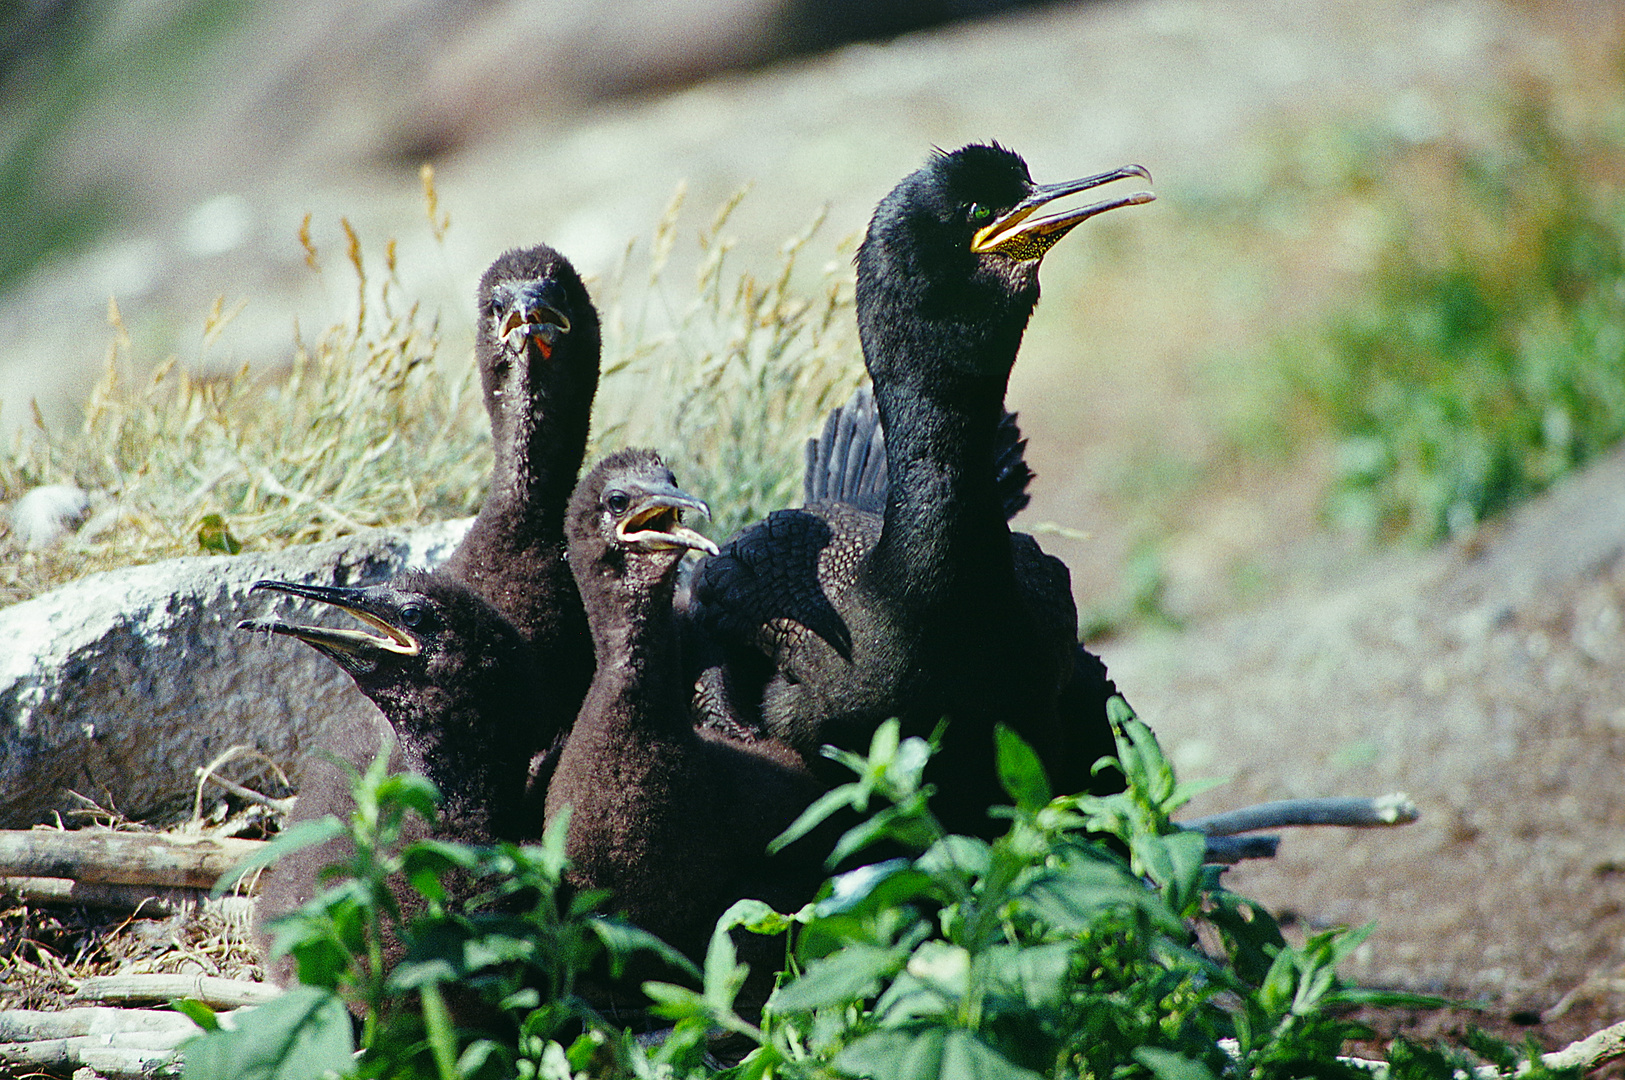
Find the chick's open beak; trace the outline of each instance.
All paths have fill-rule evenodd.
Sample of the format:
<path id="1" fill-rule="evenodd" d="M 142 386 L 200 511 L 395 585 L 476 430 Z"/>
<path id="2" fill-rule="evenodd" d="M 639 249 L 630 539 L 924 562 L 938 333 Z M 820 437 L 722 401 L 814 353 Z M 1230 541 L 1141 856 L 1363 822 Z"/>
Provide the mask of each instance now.
<path id="1" fill-rule="evenodd" d="M 562 309 L 564 304 L 562 288 L 549 278 L 537 281 L 506 282 L 496 288 L 497 293 L 504 301 L 493 316 L 493 335 L 515 353 L 523 353 L 528 343 L 533 344 L 544 358 L 550 358 L 553 347 L 571 328 L 571 321 Z"/>
<path id="2" fill-rule="evenodd" d="M 244 620 L 238 623 L 238 629 L 291 636 L 323 649 L 354 655 L 376 650 L 414 656 L 421 651 L 420 642 L 404 629 L 393 625 L 361 589 L 309 585 L 273 580 L 260 580 L 252 586 L 251 591 L 275 591 L 327 604 L 344 611 L 379 631 L 378 635 L 359 630 L 289 623 L 273 620 Z"/>
<path id="3" fill-rule="evenodd" d="M 682 523 L 681 515 L 684 510 L 694 510 L 709 519 L 711 513 L 706 503 L 676 488 L 646 492 L 638 496 L 636 504 L 615 526 L 618 540 L 646 551 L 677 549 L 687 549 L 716 554 L 719 549 L 713 541 Z"/>

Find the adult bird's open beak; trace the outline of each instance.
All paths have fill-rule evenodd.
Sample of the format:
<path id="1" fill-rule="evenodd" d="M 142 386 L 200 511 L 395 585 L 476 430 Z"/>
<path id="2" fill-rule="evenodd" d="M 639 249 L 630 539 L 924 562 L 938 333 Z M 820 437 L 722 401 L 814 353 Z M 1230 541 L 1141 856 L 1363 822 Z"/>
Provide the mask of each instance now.
<path id="1" fill-rule="evenodd" d="M 512 282 L 499 286 L 500 291 L 506 292 L 506 301 L 494 319 L 493 335 L 515 353 L 524 353 L 527 342 L 534 344 L 544 358 L 550 358 L 554 346 L 571 328 L 570 320 L 561 309 L 564 303 L 562 287 L 550 279 L 538 281 Z"/>
<path id="2" fill-rule="evenodd" d="M 1140 165 L 1129 165 L 1111 171 L 1080 179 L 1037 187 L 1028 197 L 976 233 L 971 242 L 971 249 L 978 254 L 995 252 L 1020 261 L 1039 259 L 1068 232 L 1082 222 L 1101 213 L 1124 206 L 1144 204 L 1154 200 L 1153 193 L 1143 191 L 1044 217 L 1034 217 L 1035 212 L 1058 199 L 1121 179 L 1135 176 L 1151 182 L 1150 173 Z"/>
<path id="3" fill-rule="evenodd" d="M 708 504 L 677 488 L 667 486 L 638 492 L 633 508 L 617 523 L 616 532 L 619 540 L 645 551 L 680 549 L 696 550 L 715 555 L 719 549 L 710 539 L 683 524 L 680 516 L 684 510 L 693 510 L 710 519 Z"/>
<path id="4" fill-rule="evenodd" d="M 275 591 L 327 604 L 344 611 L 381 632 L 379 636 L 359 630 L 287 623 L 276 620 L 244 620 L 238 623 L 238 629 L 290 636 L 304 641 L 339 659 L 348 656 L 361 656 L 371 651 L 382 651 L 415 656 L 421 649 L 419 641 L 404 629 L 393 624 L 387 616 L 394 616 L 394 610 L 378 603 L 362 589 L 301 584 L 274 580 L 259 580 L 252 586 L 251 591 Z"/>

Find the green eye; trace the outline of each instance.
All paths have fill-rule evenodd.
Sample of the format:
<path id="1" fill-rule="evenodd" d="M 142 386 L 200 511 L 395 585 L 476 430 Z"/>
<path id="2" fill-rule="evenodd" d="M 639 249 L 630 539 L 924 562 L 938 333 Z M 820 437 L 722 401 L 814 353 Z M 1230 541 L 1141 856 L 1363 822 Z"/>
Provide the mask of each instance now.
<path id="1" fill-rule="evenodd" d="M 969 213 L 972 220 L 979 223 L 989 220 L 993 215 L 993 210 L 989 207 L 982 206 L 974 203 L 970 205 Z"/>

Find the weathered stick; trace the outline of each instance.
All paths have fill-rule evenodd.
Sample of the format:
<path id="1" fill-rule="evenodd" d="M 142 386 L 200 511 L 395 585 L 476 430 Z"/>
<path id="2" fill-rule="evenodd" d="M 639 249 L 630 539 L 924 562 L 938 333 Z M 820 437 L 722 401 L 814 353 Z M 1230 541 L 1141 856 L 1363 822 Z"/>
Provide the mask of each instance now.
<path id="1" fill-rule="evenodd" d="M 1233 865 L 1247 859 L 1274 858 L 1281 839 L 1275 836 L 1245 836 L 1241 837 L 1219 836 L 1208 836 L 1206 840 L 1204 862 L 1212 864 Z"/>
<path id="2" fill-rule="evenodd" d="M 265 842 L 232 838 L 206 839 L 169 834 L 122 832 L 98 829 L 70 830 L 0 830 L 0 877 L 66 878 L 94 884 L 126 884 L 206 888 L 249 855 L 262 849 Z"/>
<path id="3" fill-rule="evenodd" d="M 84 1007 L 52 1011 L 15 1009 L 0 1011 L 0 1043 L 25 1042 L 86 1036 L 117 1035 L 133 1032 L 178 1032 L 188 1035 L 199 1030 L 191 1020 L 180 1013 L 168 1010 L 149 1010 L 103 1007 Z"/>
<path id="4" fill-rule="evenodd" d="M 1625 1022 L 1621 1022 L 1598 1031 L 1559 1050 L 1541 1055 L 1543 1063 L 1554 1069 L 1570 1069 L 1577 1068 L 1588 1071 L 1625 1056 Z"/>
<path id="5" fill-rule="evenodd" d="M 78 906 L 131 914 L 139 918 L 160 919 L 198 910 L 214 910 L 230 916 L 250 913 L 251 901 L 245 896 L 211 897 L 206 890 L 156 887 L 143 885 L 88 883 L 62 878 L 0 877 L 0 893 L 37 906 Z"/>
<path id="6" fill-rule="evenodd" d="M 18 1043 L 0 1044 L 0 1064 L 22 1065 L 62 1072 L 84 1068 L 107 1080 L 144 1080 L 154 1074 L 158 1067 L 175 1061 L 174 1048 L 132 1048 L 108 1045 L 96 1036 L 78 1038 Z"/>
<path id="7" fill-rule="evenodd" d="M 193 998 L 213 1007 L 233 1008 L 264 1003 L 280 995 L 280 988 L 266 983 L 187 974 L 128 974 L 85 978 L 73 998 L 80 1001 L 165 1001 L 180 998 Z"/>
<path id="8" fill-rule="evenodd" d="M 1405 794 L 1391 794 L 1375 798 L 1312 798 L 1274 801 L 1180 822 L 1182 827 L 1202 832 L 1211 837 L 1298 826 L 1381 827 L 1412 823 L 1420 816 L 1414 802 Z"/>

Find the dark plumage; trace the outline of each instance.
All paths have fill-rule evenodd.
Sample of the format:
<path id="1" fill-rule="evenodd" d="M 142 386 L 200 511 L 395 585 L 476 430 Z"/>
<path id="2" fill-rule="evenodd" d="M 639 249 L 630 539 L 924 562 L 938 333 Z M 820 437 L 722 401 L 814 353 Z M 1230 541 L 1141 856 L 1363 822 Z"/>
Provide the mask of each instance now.
<path id="1" fill-rule="evenodd" d="M 243 621 L 238 628 L 294 637 L 314 647 L 337 662 L 377 706 L 395 736 L 390 769 L 424 774 L 440 789 L 443 799 L 435 837 L 478 845 L 535 835 L 524 809 L 528 757 L 515 753 L 515 742 L 530 728 L 540 681 L 525 642 L 508 622 L 464 583 L 438 574 L 409 574 L 387 583 L 355 589 L 260 580 L 253 588 L 280 592 L 334 606 L 358 618 L 376 632 L 259 620 Z M 257 909 L 260 922 L 300 907 L 316 893 L 320 868 L 347 856 L 341 841 L 293 852 L 269 869 Z M 290 825 L 332 814 L 346 820 L 354 808 L 347 775 L 331 761 L 315 759 L 305 768 Z M 350 732 L 329 752 L 363 770 L 380 744 L 378 728 L 370 726 Z M 412 817 L 404 837 L 410 841 L 430 834 L 427 825 Z"/>
<path id="2" fill-rule="evenodd" d="M 537 776 L 531 793 L 539 815 L 550 758 L 541 756 L 567 729 L 593 676 L 592 646 L 580 600 L 564 560 L 563 514 L 582 462 L 599 371 L 601 327 L 591 299 L 570 263 L 546 245 L 506 252 L 488 268 L 477 287 L 477 360 L 492 430 L 494 465 L 486 500 L 462 543 L 433 578 L 402 579 L 396 587 L 442 603 L 466 642 L 500 641 L 502 685 L 525 685 L 510 697 L 491 689 L 490 656 L 440 654 L 441 667 L 430 667 L 428 654 L 396 656 L 378 642 L 347 652 L 336 638 L 303 637 L 339 661 L 381 708 L 400 740 L 391 765 L 431 776 L 447 795 L 447 833 L 475 840 L 512 831 L 505 822 L 517 814 L 508 764 L 519 759 L 518 782 L 522 791 L 533 754 Z M 369 716 L 301 763 L 295 821 L 350 812 L 348 782 L 326 753 L 363 770 L 381 746 L 382 720 Z M 449 708 L 465 711 L 502 738 L 489 749 L 453 739 L 454 752 L 426 755 L 413 749 L 411 717 Z M 260 909 L 271 915 L 299 905 L 314 889 L 314 871 L 334 854 L 331 850 L 302 853 L 273 874 Z M 476 681 L 465 688 L 472 696 L 455 701 L 445 680 L 466 675 Z M 387 592 L 378 592 L 368 602 L 386 604 Z"/>
<path id="3" fill-rule="evenodd" d="M 794 753 L 768 742 L 743 743 L 693 727 L 672 608 L 676 569 L 686 549 L 716 550 L 710 542 L 680 523 L 683 509 L 704 511 L 704 504 L 677 489 L 671 473 L 652 451 L 630 450 L 611 455 L 591 470 L 578 487 L 568 515 L 569 561 L 586 606 L 597 655 L 597 674 L 563 748 L 546 798 L 549 823 L 568 806 L 571 813 L 567 849 L 576 886 L 612 890 L 612 906 L 697 960 L 702 958 L 715 921 L 732 901 L 750 895 L 790 911 L 810 897 L 822 876 L 818 857 L 795 851 L 769 859 L 764 849 L 822 791 Z"/>
<path id="4" fill-rule="evenodd" d="M 803 485 L 803 505 L 835 500 L 881 515 L 886 503 L 887 477 L 885 439 L 871 387 L 861 385 L 845 403 L 830 411 L 822 434 L 806 440 Z M 1027 487 L 1035 475 L 1023 457 L 1028 440 L 1022 435 L 1016 413 L 1004 412 L 995 433 L 994 475 L 996 488 L 1006 521 L 1010 520 L 1032 501 Z"/>
<path id="5" fill-rule="evenodd" d="M 545 750 L 567 729 L 593 676 L 593 654 L 581 602 L 564 561 L 563 514 L 582 464 L 599 372 L 601 338 L 598 314 L 583 284 L 568 260 L 545 245 L 505 252 L 483 275 L 478 288 L 477 360 L 492 428 L 494 467 L 487 496 L 465 539 L 442 568 L 443 574 L 465 582 L 508 620 L 532 648 L 538 668 L 548 674 L 538 685 L 528 749 Z"/>
<path id="6" fill-rule="evenodd" d="M 1072 226 L 1107 209 L 1150 200 L 1142 193 L 1040 218 L 1038 209 L 1062 196 L 1145 171 L 1134 166 L 1067 184 L 1034 187 L 1020 157 L 997 146 L 971 146 L 935 157 L 881 200 L 857 259 L 858 324 L 885 440 L 887 481 L 882 514 L 833 499 L 775 513 L 735 537 L 700 569 L 694 588 L 694 617 L 722 658 L 699 678 L 699 707 L 730 713 L 716 722 L 756 726 L 811 758 L 824 741 L 860 749 L 878 721 L 898 714 L 911 732 L 928 733 L 943 716 L 951 721 L 929 776 L 945 794 L 936 807 L 949 829 L 988 835 L 987 807 L 1005 800 L 993 767 L 992 728 L 1006 722 L 1036 746 L 1059 790 L 1099 788 L 1089 769 L 1113 744 L 1103 705 L 1112 688 L 1099 662 L 1078 648 L 1068 569 L 1006 523 L 1010 481 L 999 479 L 1002 403 L 1011 368 L 1038 295 L 1038 260 Z"/>

